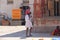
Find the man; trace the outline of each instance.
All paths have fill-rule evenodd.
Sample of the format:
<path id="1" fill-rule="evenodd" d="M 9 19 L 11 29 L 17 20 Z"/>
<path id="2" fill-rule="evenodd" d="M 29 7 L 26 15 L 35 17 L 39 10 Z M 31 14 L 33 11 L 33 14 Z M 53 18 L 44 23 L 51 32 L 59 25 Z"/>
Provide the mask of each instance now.
<path id="1" fill-rule="evenodd" d="M 26 32 L 26 36 L 28 37 L 29 36 L 33 36 L 31 34 L 32 28 L 32 26 L 33 28 L 32 23 L 30 19 L 31 18 L 29 13 L 31 12 L 27 11 L 30 9 L 27 9 L 26 12 L 25 16 L 25 20 L 26 24 L 25 22 Z M 29 35 L 28 36 L 28 34 L 29 34 Z"/>
<path id="2" fill-rule="evenodd" d="M 53 31 L 52 35 L 60 36 L 60 29 L 58 25 L 54 31 Z"/>

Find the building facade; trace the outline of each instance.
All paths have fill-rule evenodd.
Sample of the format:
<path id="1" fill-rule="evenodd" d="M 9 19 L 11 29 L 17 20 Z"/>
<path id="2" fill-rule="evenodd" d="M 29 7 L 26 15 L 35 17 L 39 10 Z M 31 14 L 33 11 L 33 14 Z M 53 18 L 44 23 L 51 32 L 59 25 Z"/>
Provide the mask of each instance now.
<path id="1" fill-rule="evenodd" d="M 31 8 L 32 14 L 33 12 L 33 1 L 35 0 L 28 0 L 30 1 L 26 0 L 17 0 L 19 1 L 15 0 L 11 0 L 13 1 L 13 3 L 9 2 L 11 3 L 8 3 L 8 0 L 0 0 L 0 10 L 2 10 L 6 12 L 11 19 L 12 15 L 12 10 L 14 9 L 18 9 L 22 6 L 25 5 L 23 6 L 28 6 L 28 4 L 31 4 L 29 5 Z M 26 2 L 24 4 L 24 1 L 28 1 Z M 28 3 L 28 2 L 29 2 L 29 3 Z"/>
<path id="2" fill-rule="evenodd" d="M 56 26 L 60 26 L 60 20 L 59 17 L 60 17 L 60 12 L 59 11 L 60 11 L 60 7 L 59 7 L 60 6 L 60 0 L 40 0 L 38 1 L 38 0 L 34 0 L 34 6 L 35 8 L 34 8 L 35 10 L 34 10 L 34 30 L 35 32 L 52 32 L 56 28 Z M 35 7 L 39 5 L 39 7 Z M 38 10 L 39 10 L 39 13 L 38 13 Z M 36 3 L 36 2 L 38 2 Z M 40 8 L 38 9 L 38 8 Z M 37 9 L 36 9 L 37 8 Z M 37 10 L 38 9 L 38 10 Z M 40 10 L 39 9 L 40 9 Z"/>
<path id="3" fill-rule="evenodd" d="M 31 10 L 30 10 L 32 13 L 34 25 L 33 31 L 36 32 L 51 32 L 55 29 L 57 25 L 60 26 L 60 18 L 59 20 L 60 14 L 60 0 L 17 0 L 19 1 L 15 0 L 8 1 L 6 0 L 0 0 L 0 10 L 2 10 L 6 12 L 11 19 L 12 15 L 12 10 L 14 9 L 18 9 L 22 6 L 30 6 Z M 48 31 L 48 29 L 49 29 L 49 30 Z"/>

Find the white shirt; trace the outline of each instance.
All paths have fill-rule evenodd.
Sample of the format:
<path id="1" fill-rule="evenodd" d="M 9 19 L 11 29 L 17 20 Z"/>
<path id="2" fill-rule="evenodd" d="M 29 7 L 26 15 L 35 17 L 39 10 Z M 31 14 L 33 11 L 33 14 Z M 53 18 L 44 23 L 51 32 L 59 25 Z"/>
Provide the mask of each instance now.
<path id="1" fill-rule="evenodd" d="M 27 15 L 25 15 L 25 21 L 29 21 L 29 16 Z"/>
<path id="2" fill-rule="evenodd" d="M 25 15 L 25 22 L 26 20 L 25 27 L 31 28 L 32 27 L 33 27 L 29 17 L 28 15 Z"/>

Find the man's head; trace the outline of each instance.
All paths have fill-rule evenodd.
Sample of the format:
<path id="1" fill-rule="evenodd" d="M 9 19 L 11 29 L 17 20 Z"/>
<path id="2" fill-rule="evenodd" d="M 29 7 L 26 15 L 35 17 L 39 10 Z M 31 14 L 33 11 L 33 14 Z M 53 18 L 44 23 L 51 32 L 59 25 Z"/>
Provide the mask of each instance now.
<path id="1" fill-rule="evenodd" d="M 57 26 L 56 29 L 59 29 L 59 26 Z"/>
<path id="2" fill-rule="evenodd" d="M 27 15 L 31 15 L 31 11 L 30 13 Z"/>

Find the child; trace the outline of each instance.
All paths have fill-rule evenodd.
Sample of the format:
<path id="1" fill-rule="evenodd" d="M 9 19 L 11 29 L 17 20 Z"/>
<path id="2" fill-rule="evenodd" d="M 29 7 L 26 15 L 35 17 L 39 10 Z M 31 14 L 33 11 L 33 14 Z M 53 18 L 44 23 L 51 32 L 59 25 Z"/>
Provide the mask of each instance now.
<path id="1" fill-rule="evenodd" d="M 52 35 L 59 36 L 60 36 L 60 30 L 58 25 L 54 31 L 53 31 Z"/>

